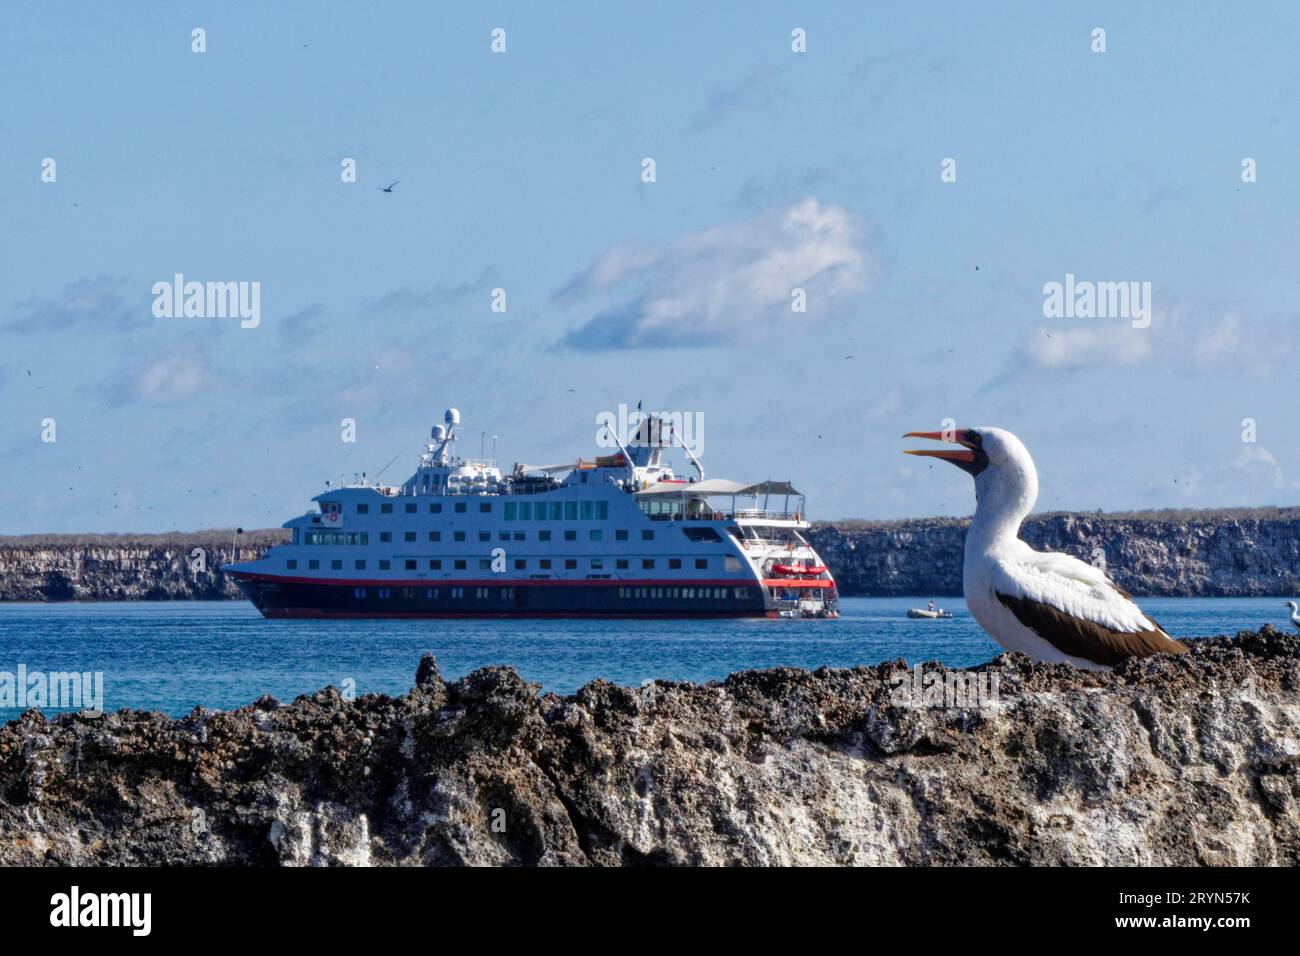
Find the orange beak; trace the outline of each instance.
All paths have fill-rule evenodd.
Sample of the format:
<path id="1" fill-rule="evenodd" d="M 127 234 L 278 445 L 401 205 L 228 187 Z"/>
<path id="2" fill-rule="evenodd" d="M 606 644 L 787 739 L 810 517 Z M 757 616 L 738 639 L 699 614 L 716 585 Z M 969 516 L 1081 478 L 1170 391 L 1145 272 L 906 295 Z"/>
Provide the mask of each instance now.
<path id="1" fill-rule="evenodd" d="M 939 449 L 905 450 L 905 454 L 927 457 L 932 457 L 959 463 L 973 464 L 976 460 L 974 446 L 961 438 L 966 429 L 951 429 L 946 431 L 908 432 L 903 437 L 915 437 L 958 444 L 963 446 L 962 450 L 952 449 Z"/>

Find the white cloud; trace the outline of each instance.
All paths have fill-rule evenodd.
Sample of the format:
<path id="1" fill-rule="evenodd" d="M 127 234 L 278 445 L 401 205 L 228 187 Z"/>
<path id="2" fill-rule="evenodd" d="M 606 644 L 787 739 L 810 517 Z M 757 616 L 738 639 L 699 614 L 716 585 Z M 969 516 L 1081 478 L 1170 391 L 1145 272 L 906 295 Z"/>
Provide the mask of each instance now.
<path id="1" fill-rule="evenodd" d="M 1025 357 L 1035 366 L 1051 369 L 1136 366 L 1148 363 L 1205 370 L 1235 371 L 1248 375 L 1268 374 L 1294 350 L 1291 339 L 1268 321 L 1247 319 L 1238 312 L 1215 309 L 1189 302 L 1180 302 L 1170 307 L 1154 307 L 1149 328 L 1134 328 L 1128 319 L 1098 318 L 1064 320 L 1035 329 L 1024 347 Z"/>
<path id="2" fill-rule="evenodd" d="M 1240 505 L 1249 506 L 1280 502 L 1284 498 L 1290 499 L 1297 491 L 1297 483 L 1288 480 L 1281 465 L 1269 451 L 1258 444 L 1246 443 L 1235 457 L 1220 464 L 1194 469 L 1182 476 L 1177 486 L 1183 498 L 1196 503 L 1212 502 L 1227 505 Z"/>
<path id="3" fill-rule="evenodd" d="M 621 288 L 625 297 L 565 336 L 564 345 L 580 350 L 642 348 L 724 343 L 780 322 L 804 318 L 791 312 L 792 290 L 803 287 L 812 316 L 837 300 L 870 287 L 877 266 L 865 248 L 865 229 L 848 210 L 810 197 L 790 206 L 774 209 L 749 220 L 714 227 L 685 237 L 661 250 L 625 244 L 610 251 L 573 279 L 555 296 L 560 303 Z"/>

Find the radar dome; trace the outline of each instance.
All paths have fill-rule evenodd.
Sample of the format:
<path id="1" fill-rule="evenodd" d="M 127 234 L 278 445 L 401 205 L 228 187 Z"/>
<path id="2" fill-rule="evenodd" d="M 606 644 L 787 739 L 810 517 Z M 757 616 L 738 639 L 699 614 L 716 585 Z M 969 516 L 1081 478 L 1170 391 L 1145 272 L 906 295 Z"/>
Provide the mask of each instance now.
<path id="1" fill-rule="evenodd" d="M 455 408 L 448 408 L 444 414 L 444 421 L 449 426 L 459 425 L 461 420 L 459 410 Z"/>
<path id="2" fill-rule="evenodd" d="M 442 441 L 446 435 L 446 428 L 442 425 L 434 425 L 431 430 L 430 437 L 436 441 Z"/>

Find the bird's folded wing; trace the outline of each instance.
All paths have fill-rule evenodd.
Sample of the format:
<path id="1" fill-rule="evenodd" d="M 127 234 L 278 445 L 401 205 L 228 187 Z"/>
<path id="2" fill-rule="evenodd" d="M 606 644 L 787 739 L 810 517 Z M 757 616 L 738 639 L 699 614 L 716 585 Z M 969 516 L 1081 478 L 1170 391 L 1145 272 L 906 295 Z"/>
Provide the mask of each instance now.
<path id="1" fill-rule="evenodd" d="M 1068 555 L 1035 553 L 1025 560 L 999 560 L 991 582 L 997 599 L 1013 613 L 1018 620 L 1063 653 L 1111 666 L 1129 657 L 1142 657 L 1157 653 L 1186 653 L 1187 647 L 1171 638 L 1099 569 Z"/>

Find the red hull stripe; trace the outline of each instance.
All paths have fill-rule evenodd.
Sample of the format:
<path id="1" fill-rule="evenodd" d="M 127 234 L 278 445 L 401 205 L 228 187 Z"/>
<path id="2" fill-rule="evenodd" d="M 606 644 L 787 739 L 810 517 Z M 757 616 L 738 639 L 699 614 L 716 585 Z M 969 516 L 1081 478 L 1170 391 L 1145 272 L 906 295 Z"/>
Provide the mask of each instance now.
<path id="1" fill-rule="evenodd" d="M 229 571 L 230 575 L 237 580 L 350 587 L 396 587 L 555 586 L 591 587 L 595 586 L 650 587 L 729 587 L 752 586 L 759 582 L 751 578 L 707 579 L 618 579 L 608 578 L 586 579 L 532 579 L 514 578 L 464 579 L 442 578 L 386 579 L 317 578 L 273 575 L 241 571 Z M 828 580 L 773 580 L 760 582 L 766 585 L 786 587 L 833 587 L 835 582 Z"/>
<path id="2" fill-rule="evenodd" d="M 725 619 L 748 618 L 778 618 L 779 612 L 759 609 L 743 612 L 606 612 L 602 611 L 584 612 L 563 611 L 551 612 L 534 612 L 522 611 L 474 613 L 418 611 L 404 612 L 337 611 L 312 608 L 279 608 L 265 610 L 263 615 L 270 619 L 389 618 L 509 619 L 516 618 L 552 619 L 596 618 L 619 619 L 693 619 L 706 618 Z"/>

